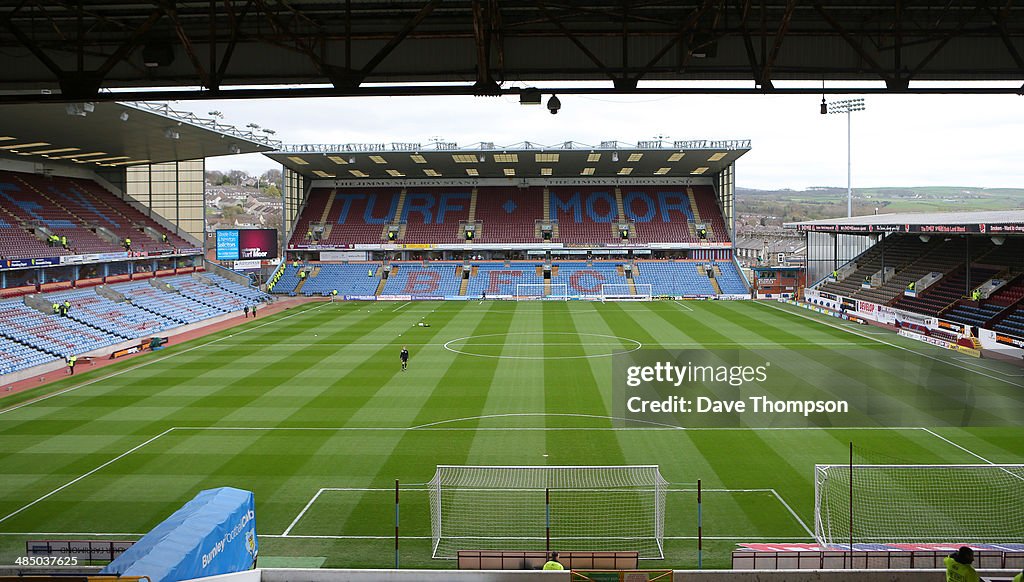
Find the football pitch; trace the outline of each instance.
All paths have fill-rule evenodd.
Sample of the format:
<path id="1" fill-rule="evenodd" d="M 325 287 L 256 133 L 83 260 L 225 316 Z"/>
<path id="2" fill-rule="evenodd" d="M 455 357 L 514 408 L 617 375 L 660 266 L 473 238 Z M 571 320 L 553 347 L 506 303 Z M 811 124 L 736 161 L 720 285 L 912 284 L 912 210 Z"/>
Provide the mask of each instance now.
<path id="1" fill-rule="evenodd" d="M 614 355 L 656 348 L 675 350 L 747 349 L 772 351 L 775 366 L 825 366 L 852 357 L 893 372 L 871 388 L 894 398 L 948 373 L 975 377 L 978 396 L 1024 394 L 1024 370 L 996 362 L 974 359 L 867 326 L 856 325 L 783 304 L 737 301 L 624 303 L 471 301 L 467 302 L 310 303 L 209 336 L 89 372 L 0 401 L 0 563 L 11 565 L 30 539 L 137 539 L 201 490 L 228 485 L 255 492 L 261 563 L 332 567 L 392 567 L 396 479 L 401 483 L 401 566 L 454 568 L 454 561 L 431 559 L 431 526 L 426 485 L 439 465 L 657 465 L 669 484 L 665 520 L 665 560 L 643 561 L 644 567 L 696 567 L 697 512 L 695 486 L 701 479 L 705 567 L 728 567 L 736 543 L 813 541 L 814 464 L 847 462 L 850 442 L 881 457 L 911 463 L 1024 463 L 1024 421 L 998 418 L 986 427 L 847 427 L 680 428 L 616 420 L 610 386 Z M 408 372 L 401 372 L 398 354 L 404 344 L 411 354 Z"/>

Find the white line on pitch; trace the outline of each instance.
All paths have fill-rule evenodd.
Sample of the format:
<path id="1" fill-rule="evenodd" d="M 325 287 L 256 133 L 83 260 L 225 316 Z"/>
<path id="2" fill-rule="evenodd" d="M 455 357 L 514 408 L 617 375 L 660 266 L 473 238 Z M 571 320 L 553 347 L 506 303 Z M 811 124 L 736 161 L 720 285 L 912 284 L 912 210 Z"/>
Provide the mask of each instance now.
<path id="1" fill-rule="evenodd" d="M 242 334 L 269 325 L 321 308 L 325 302 L 314 307 L 296 312 L 277 319 L 244 329 L 244 330 L 193 346 L 181 351 L 174 352 L 155 359 L 150 359 L 138 364 L 88 381 L 59 391 L 42 396 L 8 408 L 0 409 L 0 414 L 4 414 L 48 399 L 57 396 L 109 379 L 154 363 L 160 362 L 165 360 Z"/>
<path id="2" fill-rule="evenodd" d="M 804 530 L 813 538 L 814 534 L 808 527 L 806 524 L 785 500 L 781 496 L 773 487 L 770 491 L 783 505 L 788 511 L 797 521 Z"/>
<path id="3" fill-rule="evenodd" d="M 694 312 L 695 310 L 688 306 L 677 300 L 673 300 L 674 303 L 681 307 L 690 312 Z"/>
<path id="4" fill-rule="evenodd" d="M 960 446 L 941 435 L 930 428 L 926 428 L 922 427 L 922 430 L 943 441 L 972 456 L 980 459 L 991 465 L 996 464 L 991 461 L 969 449 Z"/>
<path id="5" fill-rule="evenodd" d="M 289 533 L 325 489 L 321 488 L 317 492 L 308 502 L 281 535 L 283 537 L 287 537 Z"/>
<path id="6" fill-rule="evenodd" d="M 1 523 L 45 499 L 74 484 L 108 466 L 120 459 L 156 440 L 174 430 L 172 427 L 134 447 L 84 474 L 72 480 L 27 504 L 0 519 Z"/>
<path id="7" fill-rule="evenodd" d="M 1024 388 L 1024 384 L 1013 382 L 1004 378 L 1000 378 L 980 371 L 976 369 L 961 365 L 947 359 L 937 357 L 903 346 L 870 336 L 844 326 L 837 325 L 824 320 L 807 316 L 803 314 L 788 310 L 764 303 L 759 302 L 756 304 L 765 306 L 768 308 L 818 323 L 855 335 L 901 350 L 938 362 L 1015 386 Z"/>
<path id="8" fill-rule="evenodd" d="M 392 312 L 395 312 L 411 304 L 413 302 L 409 301 L 408 301 L 397 307 L 393 309 L 392 308 Z"/>

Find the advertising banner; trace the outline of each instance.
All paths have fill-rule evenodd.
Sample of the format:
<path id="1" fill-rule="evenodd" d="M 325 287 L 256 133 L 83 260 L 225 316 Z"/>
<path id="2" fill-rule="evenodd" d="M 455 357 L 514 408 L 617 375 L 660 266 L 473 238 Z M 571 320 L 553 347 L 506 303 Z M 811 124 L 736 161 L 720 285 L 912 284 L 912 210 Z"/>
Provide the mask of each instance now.
<path id="1" fill-rule="evenodd" d="M 239 230 L 228 230 L 220 229 L 216 231 L 216 258 L 223 261 L 239 259 Z"/>
<path id="2" fill-rule="evenodd" d="M 138 541 L 102 570 L 101 574 L 124 576 L 147 576 L 153 582 L 169 582 L 194 579 L 252 569 L 258 553 L 258 541 L 256 535 L 254 496 L 252 492 L 227 487 L 203 491 Z"/>
<path id="3" fill-rule="evenodd" d="M 216 231 L 216 260 L 227 261 L 250 259 L 268 259 L 278 257 L 277 229 L 221 229 Z"/>
<path id="4" fill-rule="evenodd" d="M 257 270 L 261 268 L 261 261 L 258 259 L 248 259 L 244 260 L 238 260 L 234 261 L 233 269 L 237 271 L 246 270 Z"/>

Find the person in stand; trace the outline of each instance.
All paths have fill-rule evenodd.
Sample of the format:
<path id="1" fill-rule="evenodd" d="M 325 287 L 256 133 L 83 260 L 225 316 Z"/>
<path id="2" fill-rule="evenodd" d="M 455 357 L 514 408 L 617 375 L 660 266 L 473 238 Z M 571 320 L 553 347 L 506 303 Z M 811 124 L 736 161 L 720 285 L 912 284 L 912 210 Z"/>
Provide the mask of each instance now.
<path id="1" fill-rule="evenodd" d="M 244 308 L 244 317 L 247 318 L 248 318 L 249 310 L 249 305 L 245 305 Z"/>
<path id="2" fill-rule="evenodd" d="M 76 362 L 77 362 L 77 357 L 74 355 L 69 355 L 66 360 L 69 373 L 68 375 L 73 375 Z"/>
<path id="3" fill-rule="evenodd" d="M 162 233 L 161 236 L 161 241 L 166 244 L 168 242 L 168 238 L 166 234 L 167 233 Z"/>
<path id="4" fill-rule="evenodd" d="M 331 302 L 335 302 L 338 295 L 338 292 L 335 288 L 331 293 Z"/>
<path id="5" fill-rule="evenodd" d="M 67 300 L 65 300 L 63 304 L 63 316 L 67 318 L 71 307 L 71 303 Z"/>
<path id="6" fill-rule="evenodd" d="M 123 246 L 126 252 L 130 252 L 132 243 L 130 238 L 125 238 L 123 241 Z"/>
<path id="7" fill-rule="evenodd" d="M 564 570 L 564 567 L 558 560 L 559 555 L 558 552 L 551 552 L 549 556 L 548 561 L 543 565 L 542 570 Z"/>
<path id="8" fill-rule="evenodd" d="M 974 551 L 969 547 L 963 546 L 957 551 L 942 559 L 946 568 L 946 582 L 980 582 L 980 578 L 972 565 L 974 558 Z"/>
<path id="9" fill-rule="evenodd" d="M 916 282 L 912 281 L 908 284 L 907 289 L 909 291 L 914 291 L 916 286 Z"/>
<path id="10" fill-rule="evenodd" d="M 61 245 L 66 251 L 69 247 L 68 246 L 68 240 L 66 236 L 62 235 L 60 239 Z"/>
<path id="11" fill-rule="evenodd" d="M 368 271 L 368 277 L 371 277 L 371 279 L 374 275 L 374 270 L 371 268 L 369 268 Z"/>
<path id="12" fill-rule="evenodd" d="M 61 310 L 61 306 L 59 303 L 55 302 L 52 305 L 53 314 L 60 314 Z"/>
<path id="13" fill-rule="evenodd" d="M 400 353 L 401 369 L 403 372 L 406 371 L 409 358 L 409 353 L 406 346 L 403 345 L 403 347 Z"/>

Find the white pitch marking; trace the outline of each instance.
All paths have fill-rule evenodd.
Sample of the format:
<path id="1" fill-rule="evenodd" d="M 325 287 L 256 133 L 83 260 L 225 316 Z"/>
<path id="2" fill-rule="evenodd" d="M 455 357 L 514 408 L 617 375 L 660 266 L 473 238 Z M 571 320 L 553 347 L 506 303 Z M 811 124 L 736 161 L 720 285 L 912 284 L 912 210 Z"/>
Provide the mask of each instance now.
<path id="1" fill-rule="evenodd" d="M 289 533 L 298 522 L 312 505 L 324 490 L 322 487 L 307 503 L 297 516 L 294 519 L 281 535 L 283 537 L 287 537 Z"/>
<path id="2" fill-rule="evenodd" d="M 14 511 L 0 519 L 1 523 L 45 499 L 74 484 L 106 467 L 137 450 L 167 434 L 175 429 L 172 427 L 134 447 L 84 474 L 72 480 Z"/>
<path id="3" fill-rule="evenodd" d="M 687 305 L 677 300 L 673 300 L 673 302 L 687 311 L 692 312 L 696 311 L 695 310 Z"/>
<path id="4" fill-rule="evenodd" d="M 979 459 L 988 464 L 995 465 L 995 463 L 968 449 L 954 442 L 947 438 L 942 436 L 927 428 L 922 427 L 921 430 L 922 430 L 943 441 Z"/>
<path id="5" fill-rule="evenodd" d="M 413 302 L 409 301 L 406 302 L 391 310 L 393 312 L 395 312 L 411 304 Z"/>
<path id="6" fill-rule="evenodd" d="M 770 491 L 783 505 L 787 510 L 797 521 L 804 530 L 813 538 L 814 534 L 800 517 L 793 509 L 781 496 L 773 487 Z"/>

